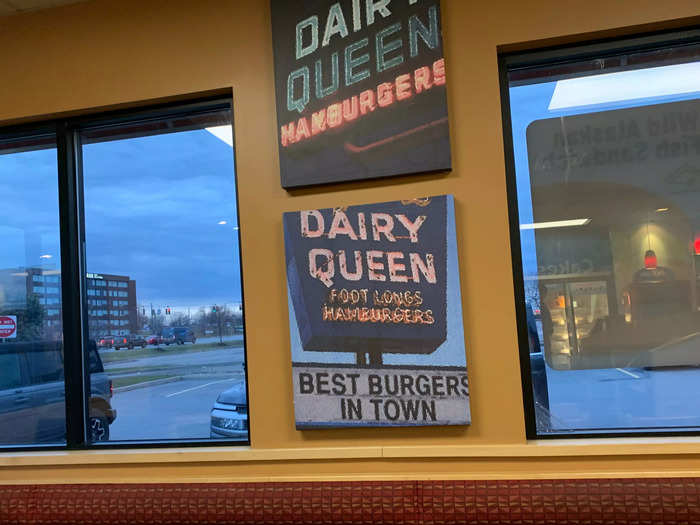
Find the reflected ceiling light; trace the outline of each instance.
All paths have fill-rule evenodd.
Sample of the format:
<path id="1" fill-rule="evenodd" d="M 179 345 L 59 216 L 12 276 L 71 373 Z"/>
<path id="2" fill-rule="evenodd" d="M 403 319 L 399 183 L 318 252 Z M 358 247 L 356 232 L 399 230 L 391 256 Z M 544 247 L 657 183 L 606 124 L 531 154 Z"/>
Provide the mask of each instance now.
<path id="1" fill-rule="evenodd" d="M 48 259 L 52 258 L 52 255 L 48 254 L 42 254 L 44 255 L 40 255 L 39 258 L 44 259 Z"/>
<path id="2" fill-rule="evenodd" d="M 661 208 L 657 208 L 655 211 L 659 213 L 665 212 L 669 210 L 669 208 L 667 207 L 663 207 Z"/>
<path id="3" fill-rule="evenodd" d="M 226 220 L 222 220 L 220 221 L 216 224 L 222 225 L 226 225 L 227 223 L 227 221 Z"/>
<path id="4" fill-rule="evenodd" d="M 224 125 L 220 126 L 205 128 L 206 131 L 212 134 L 228 145 L 233 147 L 232 125 Z"/>
<path id="5" fill-rule="evenodd" d="M 238 226 L 234 226 L 233 229 L 235 230 L 239 230 L 239 227 Z"/>
<path id="6" fill-rule="evenodd" d="M 25 277 L 29 275 L 28 272 L 20 272 L 18 273 L 13 273 L 11 274 L 12 276 Z"/>
<path id="7" fill-rule="evenodd" d="M 589 218 L 581 218 L 577 219 L 543 222 L 521 224 L 519 229 L 524 230 L 538 229 L 553 228 L 564 227 L 583 226 L 589 224 L 592 220 Z"/>
<path id="8" fill-rule="evenodd" d="M 653 97 L 668 96 L 700 91 L 700 61 L 695 63 L 679 64 L 588 76 L 557 81 L 548 109 L 553 110 L 573 107 L 616 102 Z"/>

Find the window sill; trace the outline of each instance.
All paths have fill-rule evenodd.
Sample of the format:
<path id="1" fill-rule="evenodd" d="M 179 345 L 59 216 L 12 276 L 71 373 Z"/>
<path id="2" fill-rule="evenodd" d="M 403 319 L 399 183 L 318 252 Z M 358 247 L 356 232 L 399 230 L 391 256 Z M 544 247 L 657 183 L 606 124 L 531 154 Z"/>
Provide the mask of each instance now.
<path id="1" fill-rule="evenodd" d="M 227 462 L 298 462 L 331 460 L 404 459 L 442 458 L 447 459 L 530 458 L 618 456 L 700 455 L 700 437 L 666 437 L 662 438 L 625 438 L 543 441 L 530 441 L 520 444 L 476 445 L 457 445 L 345 447 L 331 447 L 260 449 L 245 447 L 221 447 L 149 449 L 119 449 L 80 451 L 10 452 L 0 454 L 0 468 L 36 466 L 192 463 Z"/>

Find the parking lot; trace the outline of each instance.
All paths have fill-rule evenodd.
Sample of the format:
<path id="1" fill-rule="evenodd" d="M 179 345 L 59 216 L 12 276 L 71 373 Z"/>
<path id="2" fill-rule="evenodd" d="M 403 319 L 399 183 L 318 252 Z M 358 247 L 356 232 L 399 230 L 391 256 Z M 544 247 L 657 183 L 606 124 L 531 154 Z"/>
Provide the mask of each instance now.
<path id="1" fill-rule="evenodd" d="M 671 427 L 700 427 L 700 367 L 618 368 L 583 370 L 554 370 L 548 367 L 547 372 L 552 431 L 595 431 L 599 429 L 643 429 L 656 428 L 660 430 Z"/>
<path id="2" fill-rule="evenodd" d="M 225 341 L 225 346 L 212 345 L 210 341 L 197 340 L 197 345 L 170 346 L 156 351 L 151 346 L 143 350 L 128 351 L 101 350 L 105 369 L 114 383 L 113 407 L 117 410 L 117 417 L 110 427 L 110 440 L 127 441 L 131 440 L 194 439 L 208 439 L 210 411 L 219 393 L 245 380 L 244 355 L 241 336 L 234 336 Z"/>
<path id="3" fill-rule="evenodd" d="M 119 415 L 110 428 L 111 440 L 189 439 L 198 439 L 209 438 L 209 414 L 218 394 L 242 379 L 242 373 L 234 377 L 215 379 L 211 377 L 192 379 L 187 379 L 115 393 L 113 404 Z"/>

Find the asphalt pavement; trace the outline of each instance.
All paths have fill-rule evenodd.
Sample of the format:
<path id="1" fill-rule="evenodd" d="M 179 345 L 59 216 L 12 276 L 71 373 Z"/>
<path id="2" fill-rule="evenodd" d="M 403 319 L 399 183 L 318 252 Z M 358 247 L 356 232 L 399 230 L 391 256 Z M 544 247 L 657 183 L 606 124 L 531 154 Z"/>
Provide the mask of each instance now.
<path id="1" fill-rule="evenodd" d="M 244 380 L 240 373 L 238 376 L 220 379 L 186 379 L 165 384 L 116 393 L 113 398 L 112 403 L 118 414 L 117 418 L 110 428 L 110 440 L 136 440 L 191 439 L 209 439 L 210 411 L 219 393 L 234 385 L 238 381 Z"/>
<path id="2" fill-rule="evenodd" d="M 553 430 L 595 431 L 599 429 L 654 429 L 663 430 L 670 427 L 700 427 L 700 369 L 695 367 L 657 368 L 649 370 L 642 368 L 617 368 L 582 370 L 554 370 L 547 367 L 547 377 Z"/>

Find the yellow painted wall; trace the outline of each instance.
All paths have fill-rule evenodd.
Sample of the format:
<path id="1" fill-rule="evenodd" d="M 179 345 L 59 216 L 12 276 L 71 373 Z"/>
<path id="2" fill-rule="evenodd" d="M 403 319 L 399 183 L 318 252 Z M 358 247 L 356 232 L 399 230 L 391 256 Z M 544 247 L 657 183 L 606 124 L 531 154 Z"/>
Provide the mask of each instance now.
<path id="1" fill-rule="evenodd" d="M 0 482 L 255 480 L 271 479 L 503 477 L 700 474 L 700 440 L 658 440 L 532 444 L 525 441 L 512 286 L 497 57 L 498 51 L 688 25 L 700 22 L 698 0 L 489 0 L 442 0 L 442 11 L 453 160 L 452 173 L 338 185 L 286 192 L 279 185 L 272 56 L 268 0 L 97 0 L 0 20 L 0 124 L 184 96 L 199 92 L 233 88 L 245 288 L 252 427 L 252 449 L 217 449 L 0 455 Z M 390 200 L 442 193 L 455 194 L 473 423 L 469 428 L 355 429 L 298 432 L 294 429 L 281 214 L 285 211 Z"/>

